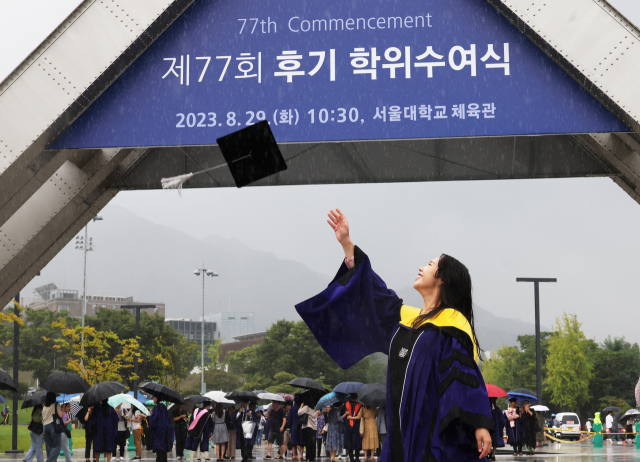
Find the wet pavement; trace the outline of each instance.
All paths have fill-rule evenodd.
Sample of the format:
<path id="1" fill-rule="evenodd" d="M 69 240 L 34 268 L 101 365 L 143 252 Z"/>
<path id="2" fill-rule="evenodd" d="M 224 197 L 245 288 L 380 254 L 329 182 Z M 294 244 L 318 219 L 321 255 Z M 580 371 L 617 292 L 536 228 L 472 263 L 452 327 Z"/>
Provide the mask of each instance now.
<path id="1" fill-rule="evenodd" d="M 602 462 L 606 461 L 617 462 L 630 462 L 640 461 L 640 449 L 636 449 L 635 444 L 620 445 L 616 444 L 610 445 L 605 444 L 603 448 L 594 448 L 592 443 L 588 442 L 569 444 L 555 444 L 539 448 L 535 456 L 521 456 L 515 457 L 511 454 L 497 454 L 496 460 L 507 462 L 511 461 L 552 462 Z M 25 454 L 8 454 L 0 453 L 0 461 L 9 460 L 21 460 Z M 84 450 L 74 448 L 73 462 L 84 462 Z M 261 448 L 254 448 L 254 457 L 258 460 L 263 460 L 266 453 L 266 445 Z M 155 461 L 155 455 L 148 451 L 143 451 L 142 462 L 150 462 Z M 195 453 L 186 450 L 187 461 L 195 462 Z M 125 455 L 125 461 L 128 462 L 135 454 L 130 451 Z M 176 460 L 175 453 L 167 455 L 169 461 Z M 328 462 L 330 457 L 316 459 L 317 461 Z M 212 451 L 210 461 L 215 462 L 215 455 Z M 112 462 L 120 462 L 119 457 L 112 458 Z M 64 456 L 60 456 L 57 461 L 64 462 Z M 288 454 L 286 460 L 292 461 L 291 454 Z M 240 462 L 239 450 L 235 460 Z M 349 460 L 343 456 L 342 461 Z M 364 456 L 359 459 L 364 462 Z"/>

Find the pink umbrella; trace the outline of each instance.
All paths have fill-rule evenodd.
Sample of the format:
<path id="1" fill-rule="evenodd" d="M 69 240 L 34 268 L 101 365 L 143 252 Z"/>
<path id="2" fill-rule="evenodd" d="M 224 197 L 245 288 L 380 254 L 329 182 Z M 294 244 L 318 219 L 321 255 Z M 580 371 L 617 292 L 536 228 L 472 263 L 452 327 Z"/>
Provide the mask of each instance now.
<path id="1" fill-rule="evenodd" d="M 640 407 L 640 377 L 639 380 L 635 388 L 635 395 L 637 406 Z"/>

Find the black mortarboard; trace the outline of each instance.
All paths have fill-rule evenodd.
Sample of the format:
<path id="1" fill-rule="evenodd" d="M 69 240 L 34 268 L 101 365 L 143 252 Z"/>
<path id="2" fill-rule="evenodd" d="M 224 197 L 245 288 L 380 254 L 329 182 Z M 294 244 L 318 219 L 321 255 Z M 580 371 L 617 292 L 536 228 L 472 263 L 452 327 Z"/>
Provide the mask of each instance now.
<path id="1" fill-rule="evenodd" d="M 287 167 L 267 121 L 263 121 L 217 139 L 218 144 L 227 163 L 237 187 L 242 187 L 266 177 L 287 169 Z"/>

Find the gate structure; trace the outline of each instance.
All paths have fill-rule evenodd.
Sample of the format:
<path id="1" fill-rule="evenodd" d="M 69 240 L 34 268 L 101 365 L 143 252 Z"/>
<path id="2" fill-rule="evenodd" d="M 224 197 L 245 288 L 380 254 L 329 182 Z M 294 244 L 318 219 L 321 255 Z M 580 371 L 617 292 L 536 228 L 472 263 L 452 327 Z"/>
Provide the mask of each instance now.
<path id="1" fill-rule="evenodd" d="M 258 120 L 269 119 L 289 169 L 256 183 L 263 186 L 317 184 L 608 176 L 639 202 L 640 36 L 639 30 L 604 0 L 448 0 L 390 2 L 381 0 L 330 1 L 315 5 L 268 0 L 85 0 L 0 86 L 0 303 L 5 304 L 40 271 L 119 190 L 160 188 L 160 179 L 202 169 L 224 162 L 214 139 Z M 189 180 L 184 187 L 233 187 L 232 175 L 221 169 Z"/>

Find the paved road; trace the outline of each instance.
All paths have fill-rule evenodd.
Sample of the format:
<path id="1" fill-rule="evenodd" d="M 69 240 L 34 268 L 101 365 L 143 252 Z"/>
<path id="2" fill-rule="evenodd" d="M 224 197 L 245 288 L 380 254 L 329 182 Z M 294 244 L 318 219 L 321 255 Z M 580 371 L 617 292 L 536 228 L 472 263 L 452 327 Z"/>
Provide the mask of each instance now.
<path id="1" fill-rule="evenodd" d="M 534 456 L 515 457 L 507 454 L 497 455 L 496 460 L 504 462 L 516 461 L 523 462 L 528 461 L 537 462 L 640 462 L 640 451 L 634 444 L 618 445 L 606 445 L 602 448 L 594 448 L 590 441 L 585 443 L 552 445 L 543 448 Z M 84 462 L 84 449 L 74 449 L 73 462 Z M 9 455 L 0 453 L 0 461 L 6 461 L 13 460 L 20 461 L 24 455 Z M 254 448 L 254 456 L 261 461 L 266 453 L 266 444 L 263 448 Z M 147 462 L 155 461 L 155 455 L 151 452 L 143 451 L 142 461 Z M 188 461 L 195 462 L 194 452 L 186 451 Z M 126 462 L 135 454 L 130 452 L 125 455 Z M 321 462 L 327 462 L 331 459 L 327 458 L 316 459 Z M 215 453 L 209 453 L 212 458 L 211 462 L 215 462 Z M 169 454 L 168 461 L 175 460 L 175 456 Z M 60 462 L 64 462 L 64 455 L 57 460 Z M 114 458 L 111 462 L 119 462 L 119 458 Z M 291 461 L 291 454 L 286 459 Z M 239 456 L 235 460 L 240 461 Z M 348 460 L 343 457 L 343 461 Z"/>

